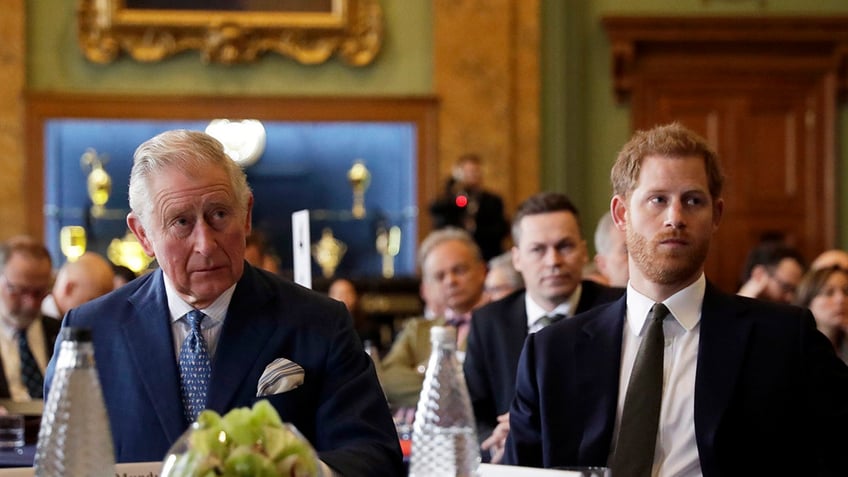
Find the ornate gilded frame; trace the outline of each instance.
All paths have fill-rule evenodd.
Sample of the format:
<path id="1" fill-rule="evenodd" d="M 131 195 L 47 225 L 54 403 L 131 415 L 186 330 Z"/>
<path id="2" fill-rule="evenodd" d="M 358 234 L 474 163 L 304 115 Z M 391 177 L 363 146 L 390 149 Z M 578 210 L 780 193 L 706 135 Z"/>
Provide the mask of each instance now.
<path id="1" fill-rule="evenodd" d="M 305 64 L 320 64 L 336 53 L 345 62 L 354 66 L 363 66 L 372 62 L 380 49 L 384 32 L 382 10 L 377 0 L 332 0 L 327 12 L 215 10 L 127 8 L 125 0 L 78 0 L 78 41 L 83 52 L 90 61 L 103 64 L 113 62 L 124 52 L 140 62 L 155 62 L 187 50 L 199 50 L 204 61 L 231 64 L 253 62 L 266 52 L 275 52 Z"/>

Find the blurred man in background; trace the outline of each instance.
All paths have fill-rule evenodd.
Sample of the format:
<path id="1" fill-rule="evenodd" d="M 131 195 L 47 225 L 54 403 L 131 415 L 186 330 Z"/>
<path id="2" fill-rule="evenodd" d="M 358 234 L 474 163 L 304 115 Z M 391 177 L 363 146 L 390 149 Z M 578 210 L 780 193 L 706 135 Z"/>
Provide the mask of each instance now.
<path id="1" fill-rule="evenodd" d="M 448 228 L 432 232 L 422 243 L 419 249 L 419 263 L 422 273 L 422 280 L 444 299 L 445 308 L 444 315 L 431 320 L 416 318 L 409 320 L 395 340 L 383 362 L 382 384 L 392 408 L 410 407 L 417 403 L 423 382 L 424 373 L 431 350 L 430 339 L 430 329 L 434 326 L 451 325 L 457 328 L 458 355 L 464 356 L 465 339 L 470 326 L 472 310 L 484 303 L 483 284 L 487 270 L 476 244 L 465 231 L 455 228 Z"/>
<path id="2" fill-rule="evenodd" d="M 61 319 L 67 311 L 113 290 L 115 286 L 115 274 L 112 265 L 102 256 L 94 252 L 86 252 L 75 261 L 67 261 L 58 271 L 51 295 L 45 298 L 45 304 L 49 306 L 51 299 L 55 307 L 54 314 L 42 308 L 45 313 L 56 318 Z"/>
<path id="3" fill-rule="evenodd" d="M 434 228 L 457 227 L 467 231 L 478 245 L 485 261 L 489 260 L 503 252 L 503 242 L 509 231 L 509 226 L 505 218 L 502 198 L 483 188 L 483 174 L 481 157 L 475 154 L 464 154 L 457 159 L 451 177 L 446 184 L 444 193 L 429 206 Z"/>
<path id="4" fill-rule="evenodd" d="M 582 269 L 587 260 L 587 248 L 581 232 L 579 213 L 575 205 L 564 194 L 544 192 L 530 197 L 519 206 L 514 218 L 512 231 L 514 246 L 512 250 L 513 265 L 523 276 L 526 289 L 489 304 L 474 312 L 464 370 L 477 423 L 478 434 L 481 439 L 488 437 L 483 443 L 483 450 L 492 450 L 492 462 L 498 462 L 509 429 L 508 412 L 515 388 L 515 374 L 525 338 L 553 322 L 615 299 L 623 293 L 622 289 L 613 289 L 582 278 Z"/>
<path id="5" fill-rule="evenodd" d="M 616 227 L 608 211 L 601 218 L 596 227 L 594 238 L 596 253 L 594 260 L 597 270 L 605 278 L 608 285 L 614 287 L 626 287 L 629 276 L 627 252 L 624 233 Z"/>
<path id="6" fill-rule="evenodd" d="M 49 360 L 52 356 L 54 343 L 59 332 L 60 322 L 44 316 L 41 312 L 41 303 L 50 291 L 52 275 L 52 261 L 48 251 L 42 243 L 26 237 L 15 237 L 0 246 L 0 358 L 3 372 L 0 378 L 0 398 L 10 398 L 18 402 L 43 398 L 44 373 Z"/>

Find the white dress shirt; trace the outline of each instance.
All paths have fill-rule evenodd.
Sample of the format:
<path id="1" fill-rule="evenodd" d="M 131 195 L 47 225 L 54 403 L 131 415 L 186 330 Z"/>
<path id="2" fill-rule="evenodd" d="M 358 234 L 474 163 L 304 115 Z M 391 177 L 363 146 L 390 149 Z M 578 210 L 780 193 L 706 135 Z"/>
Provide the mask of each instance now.
<path id="1" fill-rule="evenodd" d="M 694 399 L 701 312 L 706 285 L 704 274 L 691 285 L 663 301 L 672 314 L 662 323 L 665 338 L 663 372 L 663 391 L 657 442 L 652 473 L 656 477 L 682 477 L 702 475 L 697 447 L 694 422 Z M 654 302 L 634 289 L 628 283 L 626 302 L 626 321 L 623 332 L 620 380 L 616 422 L 611 450 L 613 454 L 626 392 L 634 362 L 646 328 L 646 318 Z"/>
<path id="2" fill-rule="evenodd" d="M 573 310 L 576 310 L 582 293 L 582 284 L 578 284 L 571 296 L 564 302 L 559 304 L 550 312 L 548 312 L 532 299 L 529 293 L 525 293 L 525 307 L 527 319 L 528 333 L 532 334 L 542 329 L 545 325 L 539 321 L 546 316 L 560 314 L 566 317 L 570 317 L 574 315 Z"/>
<path id="3" fill-rule="evenodd" d="M 236 286 L 235 283 L 208 307 L 200 310 L 207 316 L 201 321 L 201 331 L 207 343 L 207 351 L 211 361 L 215 353 L 221 332 L 224 319 Z M 178 359 L 183 342 L 190 332 L 190 325 L 184 316 L 194 308 L 178 295 L 173 284 L 167 276 L 163 274 L 168 305 L 170 313 L 175 355 Z"/>

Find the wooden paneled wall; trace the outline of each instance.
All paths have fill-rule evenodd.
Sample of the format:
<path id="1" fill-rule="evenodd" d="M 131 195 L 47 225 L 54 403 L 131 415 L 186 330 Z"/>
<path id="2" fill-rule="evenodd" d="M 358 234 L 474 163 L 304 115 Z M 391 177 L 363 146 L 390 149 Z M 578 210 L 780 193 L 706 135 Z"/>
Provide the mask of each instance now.
<path id="1" fill-rule="evenodd" d="M 439 155 L 441 176 L 446 178 L 456 157 L 467 152 L 477 152 L 485 161 L 485 182 L 489 188 L 502 195 L 508 211 L 513 211 L 516 204 L 540 188 L 539 158 L 540 128 L 539 98 L 540 88 L 539 50 L 540 34 L 540 0 L 435 0 L 434 5 L 434 60 L 436 93 L 440 100 L 439 123 Z"/>
<path id="2" fill-rule="evenodd" d="M 21 205 L 23 194 L 21 177 L 24 164 L 22 110 L 22 94 L 25 78 L 25 0 L 4 0 L 2 6 L 3 12 L 0 16 L 0 76 L 2 83 L 0 91 L 0 171 L 0 234 L 0 239 L 22 232 L 24 228 L 24 211 Z"/>

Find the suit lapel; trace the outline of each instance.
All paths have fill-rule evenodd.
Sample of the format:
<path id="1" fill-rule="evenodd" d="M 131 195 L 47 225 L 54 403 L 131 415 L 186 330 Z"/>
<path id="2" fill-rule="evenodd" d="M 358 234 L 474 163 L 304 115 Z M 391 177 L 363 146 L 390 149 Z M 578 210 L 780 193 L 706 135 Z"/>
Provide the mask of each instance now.
<path id="1" fill-rule="evenodd" d="M 212 367 L 212 371 L 207 398 L 207 408 L 221 412 L 232 407 L 232 403 L 238 391 L 248 389 L 255 395 L 257 382 L 245 382 L 246 378 L 255 367 L 258 358 L 274 331 L 274 317 L 265 316 L 265 305 L 272 297 L 272 291 L 259 282 L 256 271 L 246 265 L 244 275 L 237 285 L 223 325 Z"/>
<path id="2" fill-rule="evenodd" d="M 745 317 L 740 304 L 708 283 L 702 308 L 695 389 L 695 422 L 696 438 L 702 462 L 714 461 L 715 440 L 718 427 L 735 388 L 752 326 L 751 321 Z"/>
<path id="3" fill-rule="evenodd" d="M 121 327 L 122 335 L 127 351 L 159 421 L 169 440 L 174 442 L 185 429 L 185 418 L 181 404 L 176 404 L 182 402 L 169 314 L 161 270 L 157 270 L 149 279 L 148 284 L 141 286 L 128 300 L 135 308 L 135 314 L 122 318 L 123 322 Z"/>
<path id="4" fill-rule="evenodd" d="M 520 294 L 511 304 L 506 315 L 507 319 L 505 322 L 506 326 L 503 332 L 511 344 L 509 349 L 514 351 L 516 358 L 520 355 L 522 349 L 528 332 L 525 298 L 525 293 Z"/>
<path id="5" fill-rule="evenodd" d="M 579 407 L 587 425 L 581 441 L 579 456 L 579 461 L 593 461 L 606 458 L 609 452 L 616 414 L 619 380 L 622 333 L 626 300 L 622 298 L 596 313 L 584 326 L 575 346 L 575 364 L 578 377 L 576 393 L 579 397 Z"/>

